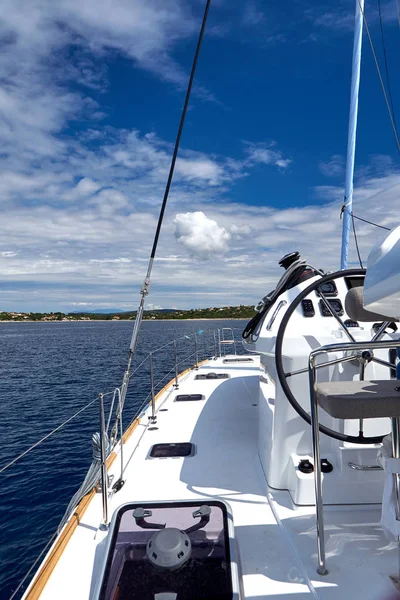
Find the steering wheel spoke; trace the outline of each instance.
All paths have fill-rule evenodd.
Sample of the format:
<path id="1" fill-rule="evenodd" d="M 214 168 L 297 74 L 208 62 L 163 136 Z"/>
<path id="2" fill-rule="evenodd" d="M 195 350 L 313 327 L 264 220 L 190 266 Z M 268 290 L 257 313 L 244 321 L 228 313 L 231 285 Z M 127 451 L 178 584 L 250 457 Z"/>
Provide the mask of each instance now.
<path id="1" fill-rule="evenodd" d="M 322 301 L 327 309 L 330 313 L 337 321 L 340 325 L 349 339 L 349 340 L 353 342 L 357 341 L 355 339 L 343 322 L 340 317 L 332 307 L 322 292 L 319 289 L 319 294 Z"/>
<path id="2" fill-rule="evenodd" d="M 343 357 L 329 361 L 317 364 L 315 367 L 317 370 L 323 368 L 349 361 L 355 360 L 358 358 L 355 356 L 343 356 Z M 308 372 L 308 367 L 301 369 L 291 372 L 284 373 L 285 378 L 291 377 L 291 376 L 300 374 Z"/>

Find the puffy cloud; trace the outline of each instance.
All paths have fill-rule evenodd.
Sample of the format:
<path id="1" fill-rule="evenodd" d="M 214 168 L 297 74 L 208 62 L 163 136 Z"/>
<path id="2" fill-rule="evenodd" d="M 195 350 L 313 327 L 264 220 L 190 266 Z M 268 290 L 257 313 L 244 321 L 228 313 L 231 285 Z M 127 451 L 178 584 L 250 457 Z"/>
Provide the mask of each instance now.
<path id="1" fill-rule="evenodd" d="M 200 157 L 196 159 L 181 159 L 177 161 L 176 168 L 176 172 L 184 178 L 190 181 L 202 180 L 207 182 L 211 185 L 219 185 L 224 179 L 224 169 L 214 161 L 205 157 Z"/>
<path id="2" fill-rule="evenodd" d="M 344 158 L 340 155 L 333 155 L 329 161 L 325 162 L 319 162 L 319 169 L 322 174 L 327 177 L 341 177 L 344 173 Z"/>
<path id="3" fill-rule="evenodd" d="M 283 157 L 282 152 L 275 148 L 276 142 L 273 141 L 269 143 L 263 143 L 245 142 L 248 159 L 247 164 L 251 165 L 259 163 L 269 165 L 273 165 L 283 169 L 287 168 L 292 161 L 291 159 Z"/>
<path id="4" fill-rule="evenodd" d="M 224 228 L 219 226 L 216 221 L 209 218 L 201 211 L 197 211 L 192 213 L 177 214 L 174 221 L 176 227 L 175 232 L 176 240 L 187 248 L 190 254 L 195 257 L 203 259 L 208 259 L 215 255 L 219 255 L 225 253 L 228 249 L 228 243 L 231 238 L 231 234 Z"/>

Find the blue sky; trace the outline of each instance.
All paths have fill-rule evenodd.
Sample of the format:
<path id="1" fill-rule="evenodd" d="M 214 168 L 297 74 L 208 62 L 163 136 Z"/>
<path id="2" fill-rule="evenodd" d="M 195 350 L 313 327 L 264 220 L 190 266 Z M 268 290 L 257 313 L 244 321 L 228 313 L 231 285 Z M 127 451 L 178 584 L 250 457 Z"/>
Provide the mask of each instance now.
<path id="1" fill-rule="evenodd" d="M 0 181 L 0 310 L 74 310 L 106 307 L 135 308 L 145 271 L 204 5 L 200 0 L 101 0 L 29 0 L 5 0 L 0 21 L 2 87 L 0 93 L 1 176 Z M 283 0 L 277 2 L 213 0 L 199 63 L 195 86 L 182 139 L 181 150 L 154 269 L 149 306 L 186 308 L 255 302 L 272 287 L 280 273 L 276 262 L 284 253 L 298 248 L 315 265 L 327 269 L 338 268 L 340 251 L 340 210 L 343 193 L 355 1 Z M 396 224 L 400 182 L 398 155 L 368 41 L 364 35 L 357 152 L 354 212 L 390 227 Z M 400 106 L 400 81 L 396 61 L 400 48 L 400 30 L 395 0 L 382 0 L 383 22 L 395 109 Z M 382 70 L 383 58 L 377 3 L 366 1 L 366 14 Z M 363 257 L 383 232 L 360 223 L 358 229 Z"/>

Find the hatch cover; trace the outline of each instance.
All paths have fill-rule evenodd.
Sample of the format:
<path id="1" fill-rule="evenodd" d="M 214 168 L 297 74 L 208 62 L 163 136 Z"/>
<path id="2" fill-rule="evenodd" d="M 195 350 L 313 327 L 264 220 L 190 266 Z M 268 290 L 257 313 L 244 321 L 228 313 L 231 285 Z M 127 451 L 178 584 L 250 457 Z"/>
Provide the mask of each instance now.
<path id="1" fill-rule="evenodd" d="M 195 447 L 193 443 L 161 443 L 153 445 L 150 451 L 149 456 L 151 458 L 166 458 L 187 457 L 195 455 Z"/>
<path id="2" fill-rule="evenodd" d="M 211 373 L 203 374 L 199 374 L 195 376 L 195 380 L 210 380 L 227 379 L 230 377 L 229 374 L 225 373 L 219 373 L 209 372 Z"/>
<path id="3" fill-rule="evenodd" d="M 181 394 L 176 396 L 174 401 L 177 402 L 197 401 L 206 399 L 205 398 L 205 396 L 201 394 Z"/>

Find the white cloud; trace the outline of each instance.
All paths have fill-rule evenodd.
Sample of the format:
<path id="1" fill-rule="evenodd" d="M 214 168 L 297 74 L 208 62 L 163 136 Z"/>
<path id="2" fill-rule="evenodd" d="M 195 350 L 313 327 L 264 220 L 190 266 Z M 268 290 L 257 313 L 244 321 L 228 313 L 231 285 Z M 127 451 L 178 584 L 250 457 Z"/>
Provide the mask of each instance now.
<path id="1" fill-rule="evenodd" d="M 255 3 L 251 1 L 246 2 L 244 9 L 242 21 L 244 25 L 250 27 L 258 25 L 264 21 L 265 17 L 263 13 L 258 9 Z"/>
<path id="2" fill-rule="evenodd" d="M 72 302 L 71 304 L 74 306 L 92 306 L 93 304 L 94 303 L 86 302 Z"/>
<path id="3" fill-rule="evenodd" d="M 230 226 L 230 230 L 231 234 L 235 236 L 236 238 L 240 239 L 244 236 L 248 236 L 251 232 L 251 227 L 248 225 L 242 225 L 238 226 L 234 224 Z"/>
<path id="4" fill-rule="evenodd" d="M 75 189 L 78 194 L 78 195 L 83 196 L 91 195 L 95 193 L 100 187 L 100 185 L 89 178 L 85 177 L 84 178 L 80 180 Z"/>
<path id="5" fill-rule="evenodd" d="M 181 88 L 187 76 L 172 57 L 178 40 L 193 40 L 198 28 L 198 5 L 177 0 L 168 1 L 168 11 L 164 0 L 105 0 L 99 3 L 94 0 L 29 0 L 4 0 L 0 28 L 2 87 L 0 91 L 0 168 L 0 308 L 51 310 L 73 306 L 136 308 L 131 288 L 139 289 L 145 273 L 172 153 L 171 142 L 138 130 L 116 129 L 100 124 L 102 109 L 91 96 L 100 97 L 107 88 L 107 60 L 115 54 L 132 60 L 135 65 Z M 312 261 L 327 269 L 338 265 L 340 239 L 339 213 L 344 190 L 330 185 L 316 190 L 320 203 L 312 206 L 284 210 L 233 203 L 229 194 L 234 182 L 249 175 L 254 167 L 287 171 L 292 159 L 275 143 L 246 142 L 243 157 L 218 156 L 181 147 L 156 259 L 150 300 L 154 305 L 187 307 L 254 302 L 273 286 L 280 273 L 277 261 L 288 250 L 299 249 Z M 361 184 L 355 191 L 355 213 L 389 225 L 397 219 L 399 177 L 388 157 L 376 157 L 374 165 L 358 173 Z M 365 224 L 356 224 L 364 257 L 377 231 Z M 256 26 L 258 8 L 253 4 L 256 13 L 248 15 Z M 215 257 L 203 267 L 198 258 Z M 80 121 L 73 137 L 68 126 Z"/>
<path id="6" fill-rule="evenodd" d="M 316 26 L 339 32 L 354 32 L 354 5 L 343 0 L 339 0 L 336 4 L 334 9 L 326 10 L 326 6 L 322 4 L 320 8 L 306 11 L 308 18 L 312 20 Z M 398 19 L 395 3 L 390 0 L 383 1 L 381 8 L 383 22 L 390 23 L 396 23 Z M 369 26 L 373 25 L 378 22 L 379 16 L 379 11 L 372 6 L 368 6 L 366 14 Z"/>
<path id="7" fill-rule="evenodd" d="M 208 259 L 214 256 L 218 256 L 224 253 L 228 250 L 228 243 L 231 238 L 230 233 L 224 228 L 219 226 L 216 221 L 209 218 L 201 211 L 197 211 L 192 213 L 177 214 L 174 221 L 176 227 L 175 232 L 175 236 L 178 243 L 184 245 L 192 256 L 203 259 Z"/>
<path id="8" fill-rule="evenodd" d="M 325 162 L 319 162 L 319 169 L 322 174 L 327 177 L 338 177 L 343 176 L 344 172 L 344 158 L 340 155 L 333 155 L 329 161 Z"/>
<path id="9" fill-rule="evenodd" d="M 248 155 L 248 163 L 253 164 L 260 163 L 268 165 L 274 165 L 282 169 L 287 168 L 292 161 L 291 159 L 285 158 L 282 155 L 281 151 L 275 149 L 276 144 L 275 142 L 265 143 L 261 143 L 245 142 L 246 146 L 246 151 Z"/>
<path id="10" fill-rule="evenodd" d="M 224 179 L 224 172 L 223 168 L 213 161 L 208 158 L 199 157 L 198 159 L 181 159 L 176 162 L 176 173 L 189 181 L 201 180 L 206 181 L 211 185 L 219 185 Z"/>

